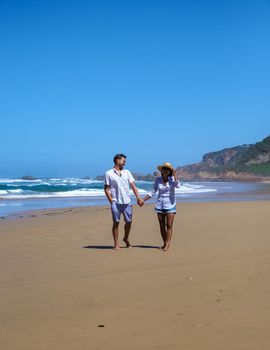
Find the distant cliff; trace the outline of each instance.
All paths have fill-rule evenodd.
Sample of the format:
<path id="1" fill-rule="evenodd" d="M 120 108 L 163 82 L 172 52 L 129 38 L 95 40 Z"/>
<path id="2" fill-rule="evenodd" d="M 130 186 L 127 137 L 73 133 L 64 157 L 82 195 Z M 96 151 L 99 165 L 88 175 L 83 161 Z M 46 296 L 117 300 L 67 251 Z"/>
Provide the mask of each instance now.
<path id="1" fill-rule="evenodd" d="M 177 173 L 180 179 L 187 181 L 259 181 L 270 180 L 270 135 L 261 141 L 254 144 L 244 145 L 224 149 L 219 151 L 208 153 L 204 155 L 201 162 L 184 166 L 177 167 Z"/>

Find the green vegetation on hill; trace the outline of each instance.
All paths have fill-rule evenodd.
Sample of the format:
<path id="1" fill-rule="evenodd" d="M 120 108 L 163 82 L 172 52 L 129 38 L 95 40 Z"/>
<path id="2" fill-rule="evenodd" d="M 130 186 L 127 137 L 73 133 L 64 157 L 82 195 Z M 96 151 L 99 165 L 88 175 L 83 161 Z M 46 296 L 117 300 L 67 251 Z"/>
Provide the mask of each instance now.
<path id="1" fill-rule="evenodd" d="M 256 164 L 250 165 L 246 167 L 243 168 L 244 171 L 248 173 L 258 174 L 259 175 L 266 176 L 270 176 L 270 163 L 267 163 L 263 164 Z"/>
<path id="2" fill-rule="evenodd" d="M 257 143 L 246 148 L 245 149 L 241 154 L 237 163 L 240 165 L 243 165 L 261 156 L 266 156 L 264 155 L 270 154 L 270 136 L 268 136 L 268 137 Z"/>
<path id="3" fill-rule="evenodd" d="M 270 135 L 261 141 L 254 144 L 246 144 L 205 154 L 200 163 L 192 164 L 177 168 L 179 174 L 188 179 L 222 179 L 220 180 L 229 179 L 234 179 L 255 180 L 264 177 L 270 177 Z"/>

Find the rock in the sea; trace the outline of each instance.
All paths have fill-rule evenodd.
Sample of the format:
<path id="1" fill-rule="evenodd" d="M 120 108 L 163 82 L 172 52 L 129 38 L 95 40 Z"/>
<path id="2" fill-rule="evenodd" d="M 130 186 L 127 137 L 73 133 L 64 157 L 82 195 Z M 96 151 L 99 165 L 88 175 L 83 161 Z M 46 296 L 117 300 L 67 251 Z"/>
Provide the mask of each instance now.
<path id="1" fill-rule="evenodd" d="M 37 180 L 38 178 L 28 175 L 24 175 L 26 176 L 22 176 L 21 179 L 24 180 Z"/>

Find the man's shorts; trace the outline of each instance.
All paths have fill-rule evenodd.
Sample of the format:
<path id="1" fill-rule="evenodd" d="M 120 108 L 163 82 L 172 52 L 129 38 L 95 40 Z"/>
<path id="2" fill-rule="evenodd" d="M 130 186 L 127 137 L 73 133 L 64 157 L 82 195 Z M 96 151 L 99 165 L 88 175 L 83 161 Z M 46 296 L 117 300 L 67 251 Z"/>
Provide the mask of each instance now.
<path id="1" fill-rule="evenodd" d="M 132 213 L 133 211 L 132 204 L 119 204 L 115 202 L 114 201 L 111 205 L 111 209 L 113 222 L 120 222 L 120 218 L 121 214 L 122 213 L 124 217 L 124 221 L 130 223 L 132 222 Z"/>

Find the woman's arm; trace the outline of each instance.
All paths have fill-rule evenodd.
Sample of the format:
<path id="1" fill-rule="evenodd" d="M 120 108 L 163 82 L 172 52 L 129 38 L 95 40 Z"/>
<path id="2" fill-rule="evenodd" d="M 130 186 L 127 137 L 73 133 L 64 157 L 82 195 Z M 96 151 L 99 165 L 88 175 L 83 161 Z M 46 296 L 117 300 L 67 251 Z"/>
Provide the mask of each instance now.
<path id="1" fill-rule="evenodd" d="M 147 195 L 143 198 L 143 200 L 144 202 L 151 198 L 151 196 Z"/>
<path id="2" fill-rule="evenodd" d="M 172 175 L 174 179 L 175 187 L 179 188 L 180 186 L 180 182 L 178 178 L 177 179 L 177 175 L 175 169 L 173 169 Z"/>
<path id="3" fill-rule="evenodd" d="M 156 178 L 155 181 L 153 188 L 153 190 L 143 198 L 143 200 L 144 202 L 148 200 L 154 196 L 158 189 L 158 178 Z"/>
<path id="4" fill-rule="evenodd" d="M 175 169 L 173 169 L 172 174 L 173 178 L 174 176 L 175 181 L 178 181 L 177 175 Z"/>

